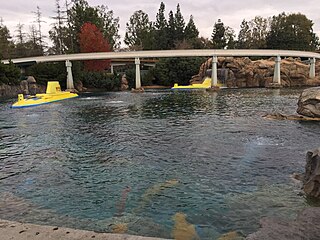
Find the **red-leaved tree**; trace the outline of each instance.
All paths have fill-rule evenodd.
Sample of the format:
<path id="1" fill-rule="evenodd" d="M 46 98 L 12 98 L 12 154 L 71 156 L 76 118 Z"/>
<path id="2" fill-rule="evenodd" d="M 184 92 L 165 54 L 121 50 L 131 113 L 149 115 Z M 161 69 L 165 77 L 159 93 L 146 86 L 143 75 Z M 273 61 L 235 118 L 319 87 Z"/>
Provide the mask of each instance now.
<path id="1" fill-rule="evenodd" d="M 80 35 L 79 33 L 80 50 L 82 53 L 99 52 L 110 52 L 110 46 L 108 42 L 103 36 L 101 32 L 96 26 L 96 25 L 89 22 L 82 24 Z M 84 66 L 86 70 L 91 71 L 102 71 L 110 67 L 110 60 L 87 60 L 89 61 L 84 61 Z"/>

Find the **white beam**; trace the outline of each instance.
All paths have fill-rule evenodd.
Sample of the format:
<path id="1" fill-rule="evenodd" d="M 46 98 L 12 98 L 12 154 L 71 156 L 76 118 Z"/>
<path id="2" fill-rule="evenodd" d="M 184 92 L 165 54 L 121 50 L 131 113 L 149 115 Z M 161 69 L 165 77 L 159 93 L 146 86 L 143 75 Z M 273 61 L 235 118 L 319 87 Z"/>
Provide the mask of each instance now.
<path id="1" fill-rule="evenodd" d="M 142 51 L 120 52 L 109 52 L 87 53 L 83 53 L 63 55 L 57 55 L 45 56 L 22 58 L 14 59 L 10 60 L 14 63 L 35 62 L 53 62 L 70 60 L 91 60 L 106 59 L 129 58 L 150 58 L 173 57 L 183 57 L 206 56 L 204 57 L 213 56 L 220 56 L 224 57 L 231 56 L 235 57 L 248 56 L 267 57 L 265 56 L 275 57 L 279 56 L 286 57 L 297 57 L 316 58 L 320 59 L 320 54 L 312 52 L 299 51 L 281 50 L 267 50 L 233 49 L 197 49 L 195 50 L 172 50 Z M 1 61 L 6 64 L 10 62 L 6 60 Z"/>

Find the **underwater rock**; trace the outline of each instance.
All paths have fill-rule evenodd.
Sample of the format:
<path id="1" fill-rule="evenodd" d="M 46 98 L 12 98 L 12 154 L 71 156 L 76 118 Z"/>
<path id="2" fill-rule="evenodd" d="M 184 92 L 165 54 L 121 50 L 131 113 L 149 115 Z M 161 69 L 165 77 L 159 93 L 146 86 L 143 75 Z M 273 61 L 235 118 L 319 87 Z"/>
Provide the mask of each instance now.
<path id="1" fill-rule="evenodd" d="M 180 182 L 176 179 L 170 179 L 172 180 L 168 180 L 162 183 L 158 183 L 152 186 L 145 191 L 141 198 L 141 202 L 139 206 L 135 209 L 134 208 L 133 212 L 138 213 L 142 211 L 152 200 L 152 199 L 163 191 L 169 188 L 173 187 L 179 183 Z"/>
<path id="2" fill-rule="evenodd" d="M 307 152 L 306 158 L 305 175 L 303 181 L 303 189 L 307 196 L 308 196 L 320 199 L 320 148 L 316 149 L 317 150 Z"/>
<path id="3" fill-rule="evenodd" d="M 317 118 L 312 117 L 308 117 L 300 115 L 286 115 L 279 113 L 275 113 L 271 114 L 267 114 L 263 116 L 263 118 L 273 120 L 291 120 L 308 121 L 320 121 L 320 117 L 315 117 Z"/>
<path id="4" fill-rule="evenodd" d="M 244 236 L 236 231 L 231 231 L 233 232 L 229 232 L 225 234 L 224 234 L 217 239 L 219 240 L 243 240 L 245 239 Z"/>
<path id="5" fill-rule="evenodd" d="M 297 113 L 308 117 L 315 118 L 320 118 L 320 87 L 315 87 L 313 88 L 309 88 L 304 90 L 301 94 L 299 98 L 298 105 Z"/>
<path id="6" fill-rule="evenodd" d="M 173 232 L 172 234 L 175 240 L 200 240 L 200 239 L 197 233 L 194 225 L 189 223 L 186 219 L 186 215 L 183 213 L 176 213 L 173 218 L 174 222 L 175 222 Z"/>
<path id="7" fill-rule="evenodd" d="M 299 194 L 299 186 L 293 186 L 281 184 L 277 185 L 261 185 L 253 192 L 234 193 L 226 195 L 225 200 L 226 203 L 232 211 L 224 212 L 222 216 L 220 216 L 221 221 L 230 219 L 234 219 L 233 229 L 240 229 L 245 235 L 250 233 L 259 227 L 259 222 L 261 218 L 267 216 L 279 218 L 284 216 L 290 219 L 294 219 L 297 213 L 301 211 L 305 206 L 305 198 L 296 196 Z M 224 224 L 228 224 L 226 220 Z"/>
<path id="8" fill-rule="evenodd" d="M 247 236 L 246 240 L 285 240 L 320 239 L 320 225 L 318 224 L 320 221 L 320 208 L 312 207 L 314 208 L 308 208 L 302 211 L 295 220 L 291 222 L 274 218 L 262 218 L 260 222 L 261 226 L 260 230 Z"/>
<path id="9" fill-rule="evenodd" d="M 135 235 L 139 235 L 153 237 L 170 238 L 170 231 L 166 227 L 156 223 L 150 218 L 142 217 L 136 215 L 127 213 L 120 217 L 113 217 L 105 221 L 104 219 L 104 224 L 106 227 L 103 232 L 123 233 Z"/>

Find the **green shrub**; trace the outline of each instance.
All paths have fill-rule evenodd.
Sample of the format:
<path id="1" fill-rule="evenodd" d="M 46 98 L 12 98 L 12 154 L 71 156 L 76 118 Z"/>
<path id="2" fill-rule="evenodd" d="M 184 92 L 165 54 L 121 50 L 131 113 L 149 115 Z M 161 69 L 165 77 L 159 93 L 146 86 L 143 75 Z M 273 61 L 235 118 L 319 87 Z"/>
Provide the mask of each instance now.
<path id="1" fill-rule="evenodd" d="M 96 88 L 106 90 L 118 90 L 120 87 L 121 82 L 120 79 L 120 75 L 103 72 L 92 72 L 84 71 L 80 73 L 79 80 L 81 80 L 84 86 L 90 88 Z"/>
<path id="2" fill-rule="evenodd" d="M 20 71 L 18 67 L 17 67 L 11 62 L 8 64 L 4 64 L 0 62 L 0 84 L 16 85 L 19 84 Z"/>
<path id="3" fill-rule="evenodd" d="M 67 74 L 65 64 L 64 62 L 60 62 L 56 63 L 40 63 L 33 65 L 26 70 L 26 76 L 32 76 L 36 79 L 37 83 L 42 85 L 46 85 L 48 81 L 59 81 L 62 88 L 66 88 L 66 84 Z"/>
<path id="4" fill-rule="evenodd" d="M 175 82 L 181 85 L 188 85 L 190 80 L 192 76 L 198 74 L 200 66 L 207 58 L 203 57 L 198 57 L 190 58 L 183 57 L 179 58 L 164 58 L 160 59 L 156 66 L 154 70 L 155 82 L 156 84 L 168 86 L 173 86 Z"/>

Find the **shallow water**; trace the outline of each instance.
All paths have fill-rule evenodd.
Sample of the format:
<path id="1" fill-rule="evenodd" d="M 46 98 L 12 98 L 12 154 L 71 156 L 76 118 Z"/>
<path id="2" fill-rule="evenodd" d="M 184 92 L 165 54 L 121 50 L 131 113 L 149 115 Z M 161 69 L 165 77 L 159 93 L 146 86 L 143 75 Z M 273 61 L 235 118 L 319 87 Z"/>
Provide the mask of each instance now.
<path id="1" fill-rule="evenodd" d="M 306 200 L 299 193 L 300 188 L 290 178 L 290 173 L 303 171 L 306 151 L 319 147 L 320 124 L 315 122 L 283 121 L 266 120 L 262 118 L 263 114 L 274 112 L 294 114 L 298 97 L 302 89 L 224 89 L 217 93 L 209 93 L 200 91 L 190 92 L 152 91 L 141 94 L 133 94 L 128 92 L 84 94 L 79 98 L 26 109 L 10 109 L 13 100 L 0 101 L 0 218 L 22 221 L 112 232 L 118 224 L 125 224 L 127 233 L 171 238 L 175 222 L 173 216 L 179 212 L 186 214 L 188 223 L 193 225 L 201 239 L 214 239 L 225 232 L 237 230 L 247 234 L 257 230 L 260 217 L 273 216 L 293 218 L 301 208 L 307 206 Z"/>

